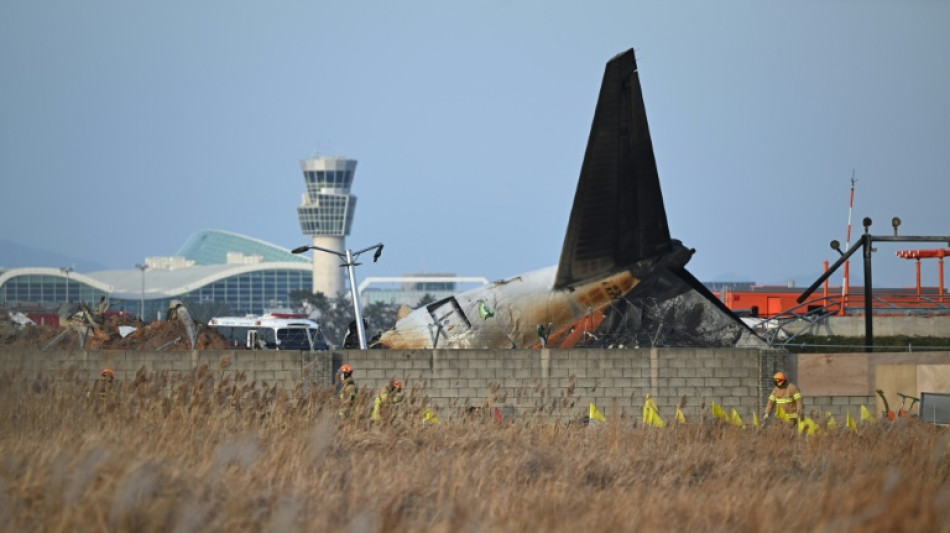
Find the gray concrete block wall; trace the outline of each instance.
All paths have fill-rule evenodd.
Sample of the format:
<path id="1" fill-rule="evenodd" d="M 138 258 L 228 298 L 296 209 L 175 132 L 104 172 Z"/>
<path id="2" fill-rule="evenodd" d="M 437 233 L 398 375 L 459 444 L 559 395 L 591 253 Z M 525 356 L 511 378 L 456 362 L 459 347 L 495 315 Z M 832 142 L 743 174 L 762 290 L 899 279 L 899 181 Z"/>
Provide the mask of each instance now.
<path id="1" fill-rule="evenodd" d="M 540 412 L 553 419 L 568 419 L 586 415 L 591 401 L 605 414 L 640 418 L 646 394 L 653 396 L 663 417 L 669 420 L 685 395 L 684 412 L 690 419 L 710 410 L 712 402 L 737 410 L 744 418 L 764 405 L 762 384 L 767 381 L 771 391 L 771 372 L 786 357 L 769 351 L 729 349 L 607 349 L 603 350 L 368 350 L 338 350 L 327 352 L 190 351 L 180 352 L 0 352 L 0 369 L 21 368 L 26 374 L 53 374 L 73 366 L 94 379 L 105 365 L 115 369 L 119 380 L 133 379 L 136 370 L 186 372 L 205 364 L 219 377 L 244 372 L 247 382 L 277 384 L 289 389 L 302 381 L 313 387 L 331 387 L 335 371 L 345 362 L 354 367 L 357 384 L 370 395 L 392 378 L 403 380 L 405 388 L 426 395 L 429 405 L 442 410 L 439 416 L 452 416 L 466 405 L 505 405 L 507 412 L 522 416 Z M 225 369 L 222 360 L 231 362 Z"/>
<path id="2" fill-rule="evenodd" d="M 710 349 L 632 349 L 628 350 L 510 350 L 489 352 L 477 350 L 393 351 L 339 351 L 337 366 L 345 362 L 354 366 L 356 379 L 363 390 L 377 390 L 391 377 L 402 380 L 407 388 L 418 387 L 429 399 L 430 405 L 456 410 L 465 405 L 505 404 L 521 415 L 543 410 L 553 417 L 570 418 L 585 415 L 591 401 L 606 414 L 615 408 L 625 416 L 639 417 L 646 395 L 650 394 L 656 401 L 662 416 L 671 417 L 676 406 L 686 397 L 685 414 L 695 417 L 702 411 L 709 411 L 713 401 L 728 409 L 736 408 L 744 417 L 763 407 L 762 383 L 772 375 L 761 376 L 763 368 L 770 372 L 774 364 L 762 359 L 777 356 L 756 350 Z"/>
<path id="3" fill-rule="evenodd" d="M 877 412 L 876 400 L 875 396 L 822 396 L 810 397 L 803 392 L 803 401 L 806 414 L 819 423 L 823 423 L 826 419 L 827 412 L 831 414 L 840 427 L 844 427 L 848 411 L 859 425 L 861 421 L 861 405 L 865 406 L 874 418 L 881 418 L 881 413 Z"/>
<path id="4" fill-rule="evenodd" d="M 289 352 L 217 351 L 144 352 L 132 351 L 69 351 L 49 352 L 0 349 L 0 372 L 19 370 L 26 374 L 62 377 L 67 369 L 76 368 L 78 378 L 94 381 L 104 367 L 114 368 L 120 381 L 132 380 L 139 369 L 186 373 L 204 364 L 219 378 L 244 373 L 246 382 L 276 384 L 289 390 L 302 381 L 307 387 L 331 388 L 335 371 L 345 362 L 354 366 L 359 387 L 371 395 L 393 377 L 427 397 L 429 405 L 445 410 L 440 416 L 451 416 L 467 404 L 503 404 L 519 415 L 542 411 L 552 418 L 569 419 L 586 414 L 589 403 L 593 402 L 609 417 L 614 411 L 627 417 L 639 418 L 646 393 L 654 398 L 664 419 L 671 419 L 675 407 L 686 397 L 684 412 L 689 420 L 709 412 L 713 401 L 727 409 L 735 408 L 744 419 L 763 409 L 773 385 L 771 376 L 781 369 L 796 383 L 797 356 L 784 352 L 717 349 L 536 350 L 461 350 Z M 877 417 L 875 396 L 812 396 L 804 389 L 806 412 L 822 419 L 828 411 L 842 424 L 848 411 L 858 420 L 862 404 Z M 883 361 L 903 361 L 907 354 L 873 354 Z M 937 356 L 914 354 L 915 360 L 927 361 Z M 222 360 L 231 362 L 223 369 Z"/>
<path id="5" fill-rule="evenodd" d="M 78 351 L 42 352 L 38 350 L 0 351 L 0 371 L 20 371 L 27 375 L 44 375 L 55 379 L 63 377 L 69 369 L 74 369 L 79 378 L 94 381 L 107 366 L 115 371 L 117 381 L 131 381 L 139 370 L 144 368 L 148 372 L 168 371 L 186 373 L 205 364 L 218 377 L 230 376 L 232 380 L 237 373 L 244 372 L 246 382 L 276 384 L 289 389 L 302 380 L 325 385 L 332 383 L 332 370 L 327 357 L 316 358 L 305 352 L 196 351 Z M 222 361 L 229 361 L 225 369 Z"/>

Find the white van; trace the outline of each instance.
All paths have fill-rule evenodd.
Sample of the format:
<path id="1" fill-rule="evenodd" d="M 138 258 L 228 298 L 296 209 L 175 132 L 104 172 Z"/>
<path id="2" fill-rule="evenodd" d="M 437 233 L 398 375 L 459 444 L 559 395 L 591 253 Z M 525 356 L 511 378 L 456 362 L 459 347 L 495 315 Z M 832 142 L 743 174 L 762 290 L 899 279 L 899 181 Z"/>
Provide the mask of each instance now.
<path id="1" fill-rule="evenodd" d="M 223 334 L 232 346 L 243 346 L 249 349 L 318 351 L 332 348 L 316 322 L 301 314 L 271 313 L 263 315 L 249 315 L 241 317 L 214 317 L 207 324 Z"/>

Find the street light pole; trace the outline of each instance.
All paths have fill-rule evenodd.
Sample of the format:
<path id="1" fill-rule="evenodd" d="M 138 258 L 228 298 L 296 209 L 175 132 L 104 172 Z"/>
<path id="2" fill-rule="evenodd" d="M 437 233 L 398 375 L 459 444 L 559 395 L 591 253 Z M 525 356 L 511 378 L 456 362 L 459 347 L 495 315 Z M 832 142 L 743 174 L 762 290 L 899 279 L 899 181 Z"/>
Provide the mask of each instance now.
<path id="1" fill-rule="evenodd" d="M 862 222 L 865 232 L 857 242 L 844 252 L 840 251 L 840 243 L 836 240 L 830 241 L 831 248 L 841 254 L 840 258 L 804 292 L 796 299 L 800 305 L 839 267 L 849 259 L 858 249 L 863 248 L 864 266 L 864 278 L 865 352 L 873 352 L 873 289 L 871 277 L 871 262 L 874 242 L 942 242 L 950 244 L 950 236 L 899 236 L 897 231 L 902 221 L 897 217 L 892 218 L 893 236 L 871 235 L 869 231 L 872 221 L 870 217 L 865 217 Z M 840 304 L 844 307 L 845 301 Z"/>
<path id="2" fill-rule="evenodd" d="M 383 243 L 379 243 L 352 253 L 349 248 L 342 252 L 311 245 L 306 245 L 298 247 L 292 250 L 292 254 L 299 254 L 311 249 L 336 255 L 345 261 L 341 266 L 347 267 L 350 287 L 350 292 L 353 305 L 358 336 L 360 345 L 360 349 L 367 350 L 367 343 L 365 330 L 363 326 L 363 322 L 355 277 L 354 267 L 362 264 L 354 262 L 361 254 L 374 249 L 376 250 L 373 258 L 373 262 L 377 261 L 381 255 L 383 247 Z"/>
<path id="3" fill-rule="evenodd" d="M 69 302 L 69 273 L 75 270 L 71 267 L 60 267 L 61 272 L 65 274 L 66 279 L 65 290 L 65 298 L 67 305 Z"/>
<path id="4" fill-rule="evenodd" d="M 143 323 L 145 322 L 144 307 L 145 277 L 145 271 L 148 267 L 147 264 L 137 264 L 134 266 L 142 272 L 141 281 L 140 309 L 140 319 Z"/>

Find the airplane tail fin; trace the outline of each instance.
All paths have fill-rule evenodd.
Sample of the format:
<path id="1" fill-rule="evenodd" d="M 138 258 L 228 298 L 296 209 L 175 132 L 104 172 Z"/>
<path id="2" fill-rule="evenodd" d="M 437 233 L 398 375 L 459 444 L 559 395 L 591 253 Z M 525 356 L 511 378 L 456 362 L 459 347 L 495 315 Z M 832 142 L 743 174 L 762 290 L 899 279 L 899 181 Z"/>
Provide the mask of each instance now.
<path id="1" fill-rule="evenodd" d="M 631 49 L 612 58 L 606 67 L 555 280 L 555 289 L 565 288 L 589 278 L 606 274 L 645 258 L 656 256 L 673 250 L 642 95 L 634 53 Z"/>

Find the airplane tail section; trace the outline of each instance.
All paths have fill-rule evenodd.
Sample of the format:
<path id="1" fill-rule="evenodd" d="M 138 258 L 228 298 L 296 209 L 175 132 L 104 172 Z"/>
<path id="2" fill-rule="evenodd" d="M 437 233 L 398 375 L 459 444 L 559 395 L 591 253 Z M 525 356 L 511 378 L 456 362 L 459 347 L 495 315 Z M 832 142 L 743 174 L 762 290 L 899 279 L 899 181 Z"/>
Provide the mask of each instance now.
<path id="1" fill-rule="evenodd" d="M 606 67 L 555 280 L 554 289 L 561 289 L 593 277 L 604 275 L 643 259 L 660 255 L 673 250 L 658 175 L 633 49 L 611 58 Z"/>
<path id="2" fill-rule="evenodd" d="M 766 347 L 764 342 L 684 268 L 694 252 L 670 236 L 634 53 L 630 49 L 607 62 L 557 271 L 544 269 L 458 295 L 422 308 L 399 321 L 394 329 L 382 335 L 380 345 L 389 348 L 512 348 L 527 347 L 568 348 L 576 346 L 627 347 L 656 346 L 723 346 Z M 484 305 L 490 305 L 498 314 L 482 314 Z"/>

